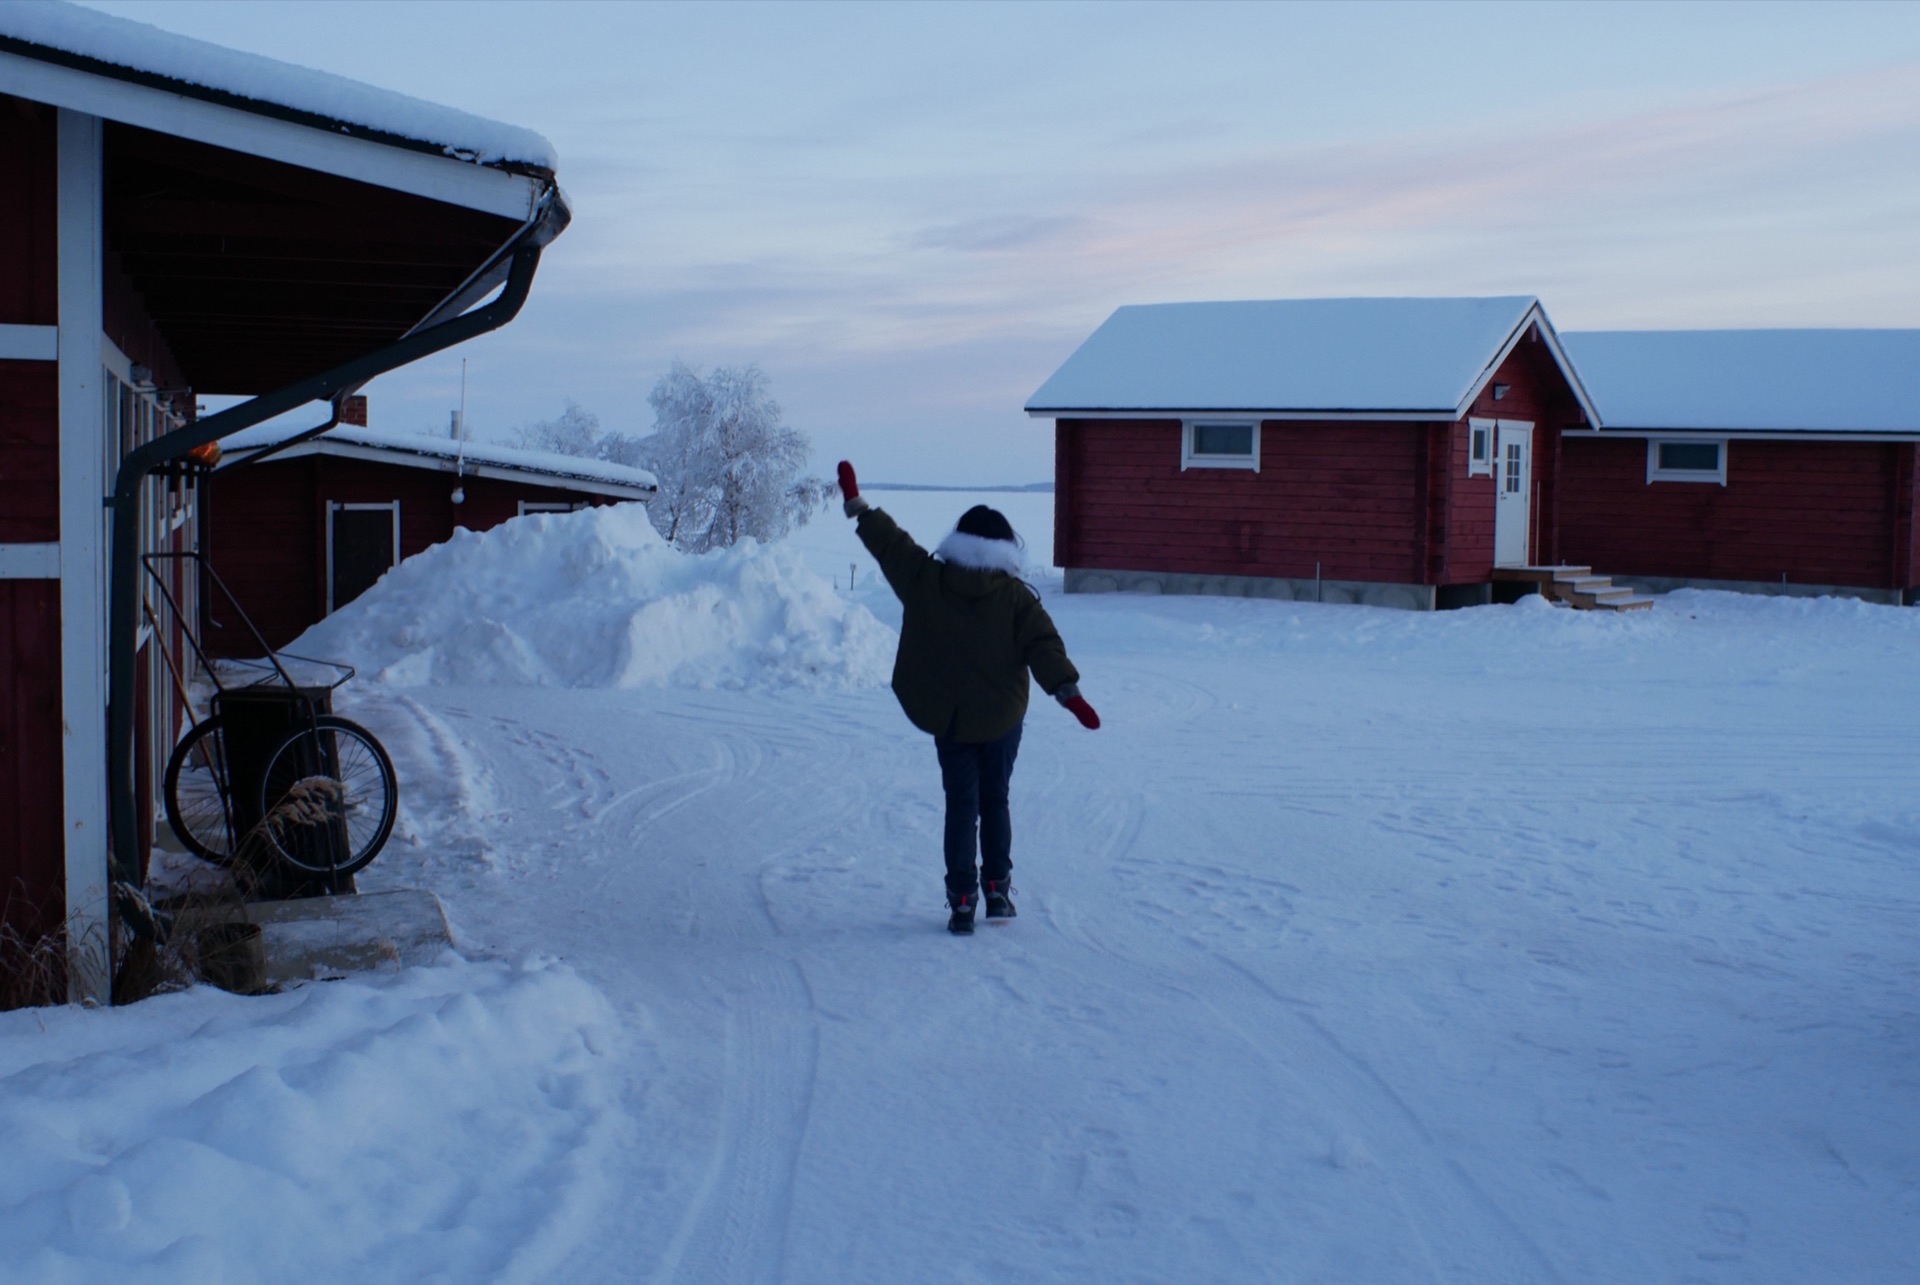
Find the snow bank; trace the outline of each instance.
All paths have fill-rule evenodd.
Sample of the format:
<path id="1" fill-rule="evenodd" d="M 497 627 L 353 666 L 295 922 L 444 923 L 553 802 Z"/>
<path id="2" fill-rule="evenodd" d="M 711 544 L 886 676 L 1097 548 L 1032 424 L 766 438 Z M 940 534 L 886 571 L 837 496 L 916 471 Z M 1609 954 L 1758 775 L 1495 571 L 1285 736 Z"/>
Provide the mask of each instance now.
<path id="1" fill-rule="evenodd" d="M 202 988 L 112 1012 L 68 1008 L 0 1013 L 0 1234 L 12 1279 L 52 1282 L 105 1280 L 135 1270 L 142 1281 L 365 1280 L 539 1280 L 605 1209 L 606 1167 L 630 1130 L 618 1103 L 617 1026 L 605 999 L 564 966 L 479 964 L 450 960 L 380 981 L 342 981 L 249 1000 Z"/>
<path id="2" fill-rule="evenodd" d="M 643 506 L 632 504 L 550 515 L 527 515 L 482 533 L 464 532 L 403 562 L 360 598 L 307 632 L 290 651 L 348 661 L 368 676 L 399 686 L 466 684 L 583 688 L 644 686 L 854 688 L 886 683 L 897 638 L 864 607 L 847 601 L 788 549 L 745 542 L 737 548 L 695 557 L 675 551 L 654 532 Z"/>

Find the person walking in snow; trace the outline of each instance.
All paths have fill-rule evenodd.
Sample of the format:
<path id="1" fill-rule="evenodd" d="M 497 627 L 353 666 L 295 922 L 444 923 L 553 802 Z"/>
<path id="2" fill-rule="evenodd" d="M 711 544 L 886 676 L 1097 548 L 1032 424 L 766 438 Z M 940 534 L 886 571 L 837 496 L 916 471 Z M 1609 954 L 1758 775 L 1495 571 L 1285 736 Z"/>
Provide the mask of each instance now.
<path id="1" fill-rule="evenodd" d="M 910 722 L 934 737 L 946 801 L 944 841 L 950 932 L 971 934 L 983 881 L 987 918 L 1009 918 L 1017 913 L 1010 897 L 1011 845 L 1009 786 L 1029 700 L 1029 673 L 1088 729 L 1100 727 L 1099 717 L 1078 691 L 1079 675 L 1036 592 L 1020 578 L 1022 555 L 1014 530 L 1002 513 L 981 504 L 970 509 L 931 555 L 884 513 L 860 497 L 854 467 L 844 460 L 837 467 L 846 516 L 857 519 L 857 533 L 904 607 L 892 687 Z"/>

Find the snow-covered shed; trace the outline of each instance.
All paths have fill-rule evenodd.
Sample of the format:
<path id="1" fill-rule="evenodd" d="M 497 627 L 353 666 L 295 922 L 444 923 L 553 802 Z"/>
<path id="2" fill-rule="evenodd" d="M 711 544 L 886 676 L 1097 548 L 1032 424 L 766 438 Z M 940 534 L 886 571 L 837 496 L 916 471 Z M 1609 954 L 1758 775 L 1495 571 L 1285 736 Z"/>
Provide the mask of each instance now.
<path id="1" fill-rule="evenodd" d="M 342 424 L 316 437 L 289 444 L 294 431 L 274 425 L 257 426 L 222 442 L 226 452 L 207 489 L 203 505 L 203 547 L 210 564 L 271 646 L 282 647 L 324 616 L 351 601 L 401 560 L 449 538 L 456 529 L 484 530 L 519 515 L 652 499 L 658 483 L 648 471 L 580 457 L 468 440 L 367 427 L 367 400 L 355 397 L 344 407 Z M 232 627 L 224 601 L 211 594 L 202 599 L 203 639 L 212 656 L 251 655 L 257 648 L 250 634 Z"/>
<path id="2" fill-rule="evenodd" d="M 1591 431 L 1599 418 L 1537 298 L 1361 298 L 1183 303 L 1121 307 L 1027 401 L 1027 413 L 1056 423 L 1056 558 L 1070 592 L 1133 589 L 1364 602 L 1424 609 L 1489 600 L 1494 566 L 1528 564 L 1552 555 L 1539 518 L 1556 484 L 1561 430 Z"/>
<path id="3" fill-rule="evenodd" d="M 1882 601 L 1913 602 L 1920 577 L 1916 546 L 1915 442 L 1920 441 L 1920 330 L 1758 330 L 1576 332 L 1563 339 L 1604 418 L 1601 431 L 1567 439 L 1558 515 L 1560 548 L 1568 560 L 1603 565 L 1618 578 L 1658 591 L 1685 585 L 1810 594 L 1838 592 Z"/>
<path id="4" fill-rule="evenodd" d="M 507 323 L 525 300 L 543 248 L 569 221 L 549 143 L 527 130 L 63 3 L 0 5 L 0 309 L 0 929 L 14 941 L 63 941 L 66 984 L 75 998 L 107 998 L 112 967 L 109 886 L 142 881 L 157 776 L 183 714 L 167 661 L 181 656 L 181 628 L 162 615 L 148 622 L 142 555 L 192 550 L 206 477 L 204 446 L 302 406 L 315 406 L 316 430 L 331 422 L 343 400 L 380 373 Z M 196 417 L 199 394 L 237 395 L 245 400 L 214 415 Z M 198 587 L 183 561 L 171 563 L 172 591 L 191 600 Z"/>

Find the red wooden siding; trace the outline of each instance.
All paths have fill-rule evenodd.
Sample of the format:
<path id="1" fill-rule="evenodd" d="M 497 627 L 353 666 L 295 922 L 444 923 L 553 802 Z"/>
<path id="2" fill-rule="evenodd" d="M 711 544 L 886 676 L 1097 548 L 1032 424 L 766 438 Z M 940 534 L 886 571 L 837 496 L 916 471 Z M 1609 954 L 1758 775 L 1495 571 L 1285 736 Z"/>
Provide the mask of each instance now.
<path id="1" fill-rule="evenodd" d="M 62 844 L 62 773 L 60 752 L 60 709 L 59 582 L 55 580 L 0 580 L 0 673 L 7 677 L 0 685 L 0 925 L 30 939 L 57 929 L 64 919 L 64 864 Z"/>
<path id="2" fill-rule="evenodd" d="M 0 185 L 0 324 L 57 325 L 57 178 L 55 116 L 53 109 L 0 94 L 0 157 L 5 158 L 6 178 Z"/>
<path id="3" fill-rule="evenodd" d="M 1484 583 L 1493 569 L 1496 491 L 1492 475 L 1469 476 L 1470 429 L 1465 422 L 1267 421 L 1261 427 L 1261 470 L 1180 469 L 1181 425 L 1172 418 L 1152 421 L 1062 419 L 1056 422 L 1056 561 L 1073 568 L 1303 578 L 1319 573 L 1329 579 L 1432 584 Z M 1547 556 L 1557 537 L 1552 525 L 1553 500 L 1561 473 L 1554 450 L 1560 427 L 1585 423 L 1577 402 L 1544 341 L 1530 333 L 1508 357 L 1470 410 L 1471 416 L 1534 423 L 1536 556 Z M 1491 383 L 1505 386 L 1496 401 Z"/>
<path id="4" fill-rule="evenodd" d="M 1561 430 L 1585 424 L 1585 415 L 1547 347 L 1535 331 L 1519 343 L 1469 409 L 1469 418 L 1521 420 L 1534 424 L 1530 549 L 1533 562 L 1558 562 L 1557 502 L 1563 470 L 1560 448 Z M 1464 461 L 1458 474 L 1466 484 L 1453 515 L 1451 576 L 1442 583 L 1479 583 L 1489 579 L 1493 566 L 1496 483 L 1494 474 L 1466 479 Z M 1505 385 L 1505 395 L 1495 399 L 1494 385 Z"/>
<path id="5" fill-rule="evenodd" d="M 1304 578 L 1320 573 L 1327 578 L 1407 583 L 1427 581 L 1424 502 L 1429 470 L 1427 425 L 1267 421 L 1262 427 L 1260 471 L 1181 467 L 1181 428 L 1178 421 L 1060 420 L 1057 454 L 1064 456 L 1067 499 L 1056 536 L 1064 564 L 1080 568 Z"/>
<path id="6" fill-rule="evenodd" d="M 54 361 L 0 361 L 0 543 L 41 543 L 59 540 L 58 472 L 58 369 Z"/>
<path id="7" fill-rule="evenodd" d="M 159 387 L 177 389 L 186 386 L 187 382 L 170 348 L 149 315 L 144 299 L 125 270 L 118 252 L 109 252 L 104 269 L 103 298 L 103 328 L 106 335 L 130 361 L 148 367 Z"/>
<path id="8" fill-rule="evenodd" d="M 1901 589 L 1914 584 L 1910 512 L 1912 484 L 1909 446 L 1899 444 L 1798 441 L 1732 441 L 1727 445 L 1728 484 L 1647 481 L 1647 445 L 1640 439 L 1595 439 L 1569 433 L 1561 446 L 1565 463 L 1558 524 L 1565 559 L 1612 574 L 1767 582 Z"/>
<path id="9" fill-rule="evenodd" d="M 1916 522 L 1916 506 L 1920 504 L 1920 461 L 1915 443 L 1901 443 L 1896 446 L 1894 497 L 1894 587 L 1911 588 L 1920 583 L 1920 550 L 1915 547 L 1920 540 L 1920 522 Z"/>
<path id="10" fill-rule="evenodd" d="M 402 558 L 450 538 L 457 525 L 482 531 L 518 515 L 519 502 L 612 502 L 556 486 L 536 485 L 358 460 L 308 456 L 217 473 L 212 486 L 206 547 L 211 563 L 272 647 L 283 647 L 326 614 L 326 537 L 328 504 L 400 504 Z M 258 651 L 218 594 L 208 594 L 203 644 L 216 656 L 251 656 Z M 454 506 L 450 494 L 457 485 L 464 490 L 465 502 Z"/>

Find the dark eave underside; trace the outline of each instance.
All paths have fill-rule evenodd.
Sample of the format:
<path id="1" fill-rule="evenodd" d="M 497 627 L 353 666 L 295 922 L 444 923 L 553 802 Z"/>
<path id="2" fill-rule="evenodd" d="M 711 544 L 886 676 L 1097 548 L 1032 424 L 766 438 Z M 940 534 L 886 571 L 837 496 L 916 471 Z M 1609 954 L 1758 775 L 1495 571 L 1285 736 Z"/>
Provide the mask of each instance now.
<path id="1" fill-rule="evenodd" d="M 254 394 L 295 382 L 395 340 L 423 319 L 515 234 L 518 224 L 503 218 L 125 125 L 109 124 L 106 131 L 106 235 L 108 252 L 130 279 L 154 325 L 174 353 L 186 382 L 202 394 Z"/>

